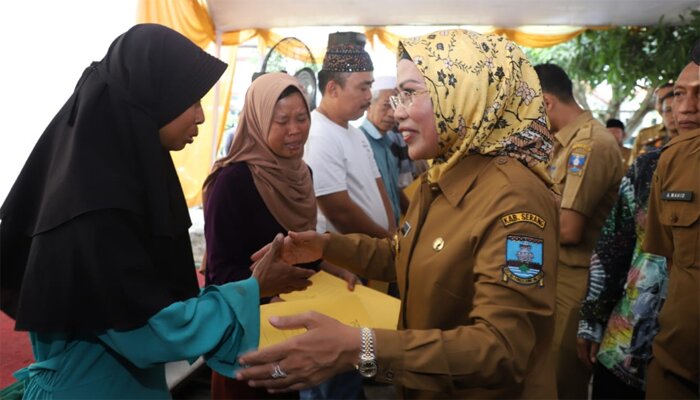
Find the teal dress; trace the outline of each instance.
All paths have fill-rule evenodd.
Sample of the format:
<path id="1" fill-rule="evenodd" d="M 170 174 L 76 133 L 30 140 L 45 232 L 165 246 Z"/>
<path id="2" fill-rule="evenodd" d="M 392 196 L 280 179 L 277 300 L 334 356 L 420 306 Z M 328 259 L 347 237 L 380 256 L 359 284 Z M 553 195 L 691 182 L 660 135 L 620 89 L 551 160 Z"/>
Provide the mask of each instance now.
<path id="1" fill-rule="evenodd" d="M 48 334 L 31 332 L 30 337 L 36 362 L 14 374 L 18 380 L 23 380 L 25 386 L 24 399 L 62 398 L 69 399 L 133 399 L 170 398 L 165 375 L 165 363 L 180 360 L 194 361 L 202 354 L 210 368 L 231 378 L 238 367 L 237 360 L 238 355 L 257 347 L 259 340 L 259 288 L 256 280 L 251 278 L 243 281 L 204 288 L 197 297 L 171 304 L 149 319 L 145 326 L 129 331 L 108 330 L 95 335 L 85 335 L 81 337 L 69 337 L 65 334 Z"/>

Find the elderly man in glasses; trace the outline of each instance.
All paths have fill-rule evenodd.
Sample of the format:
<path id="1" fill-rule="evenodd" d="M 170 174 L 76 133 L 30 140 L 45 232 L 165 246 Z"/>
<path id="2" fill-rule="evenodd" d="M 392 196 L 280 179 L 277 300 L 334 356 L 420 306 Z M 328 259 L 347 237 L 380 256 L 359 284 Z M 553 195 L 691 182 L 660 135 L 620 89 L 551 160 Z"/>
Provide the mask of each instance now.
<path id="1" fill-rule="evenodd" d="M 367 138 L 372 148 L 375 160 L 391 203 L 395 223 L 398 224 L 401 214 L 407 209 L 408 200 L 400 188 L 399 175 L 399 153 L 395 154 L 395 147 L 390 135 L 395 126 L 394 111 L 390 102 L 390 97 L 396 93 L 396 78 L 391 76 L 377 77 L 372 86 L 372 100 L 365 120 L 360 127 Z"/>

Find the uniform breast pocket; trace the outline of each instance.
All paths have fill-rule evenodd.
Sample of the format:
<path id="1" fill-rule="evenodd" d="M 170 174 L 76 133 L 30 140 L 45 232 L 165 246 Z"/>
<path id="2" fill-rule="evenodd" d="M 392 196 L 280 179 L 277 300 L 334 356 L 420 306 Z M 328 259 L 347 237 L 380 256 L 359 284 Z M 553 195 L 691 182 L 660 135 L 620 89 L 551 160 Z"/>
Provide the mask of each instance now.
<path id="1" fill-rule="evenodd" d="M 674 203 L 668 204 L 665 208 L 662 216 L 663 222 L 671 227 L 673 238 L 674 251 L 673 252 L 673 263 L 674 267 L 682 267 L 686 268 L 693 267 L 698 268 L 700 259 L 700 208 L 694 203 Z"/>

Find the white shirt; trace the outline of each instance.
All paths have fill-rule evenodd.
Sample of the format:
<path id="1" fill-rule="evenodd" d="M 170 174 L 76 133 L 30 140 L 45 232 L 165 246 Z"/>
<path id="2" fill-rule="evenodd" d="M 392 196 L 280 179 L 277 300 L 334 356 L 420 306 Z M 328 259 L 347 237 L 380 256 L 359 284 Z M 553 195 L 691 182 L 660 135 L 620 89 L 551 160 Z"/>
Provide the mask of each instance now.
<path id="1" fill-rule="evenodd" d="M 376 181 L 380 174 L 375 163 L 372 150 L 364 134 L 357 128 L 351 125 L 346 128 L 338 125 L 316 110 L 311 113 L 311 124 L 309 136 L 305 147 L 304 160 L 312 168 L 315 194 L 318 197 L 347 190 L 352 201 L 358 205 L 374 222 L 385 229 L 390 228 L 386 212 Z M 317 227 L 317 232 L 338 232 L 319 209 Z"/>

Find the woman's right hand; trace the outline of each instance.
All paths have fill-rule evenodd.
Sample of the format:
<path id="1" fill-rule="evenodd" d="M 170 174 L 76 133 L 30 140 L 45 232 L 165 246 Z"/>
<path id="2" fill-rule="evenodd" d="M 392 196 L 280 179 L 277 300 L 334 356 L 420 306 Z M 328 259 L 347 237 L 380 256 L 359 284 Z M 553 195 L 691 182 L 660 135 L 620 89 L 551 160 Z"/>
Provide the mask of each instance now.
<path id="1" fill-rule="evenodd" d="M 239 359 L 239 363 L 245 367 L 237 371 L 236 380 L 249 381 L 249 385 L 253 387 L 267 388 L 271 393 L 294 391 L 314 386 L 339 373 L 355 368 L 361 352 L 361 338 L 360 329 L 345 325 L 334 319 L 319 313 L 313 311 L 291 316 L 275 316 L 268 320 L 276 329 L 307 329 L 305 333 L 293 337 L 283 342 L 244 354 Z M 272 371 L 284 371 L 284 376 L 275 378 Z"/>
<path id="2" fill-rule="evenodd" d="M 286 263 L 281 259 L 281 255 L 284 244 L 284 238 L 282 234 L 278 234 L 271 244 L 267 245 L 268 251 L 251 266 L 252 272 L 252 276 L 257 279 L 260 290 L 260 297 L 267 297 L 304 289 L 311 284 L 310 278 L 315 272 L 314 270 L 295 267 Z"/>
<path id="3" fill-rule="evenodd" d="M 318 260 L 322 257 L 325 244 L 327 240 L 327 236 L 314 231 L 296 232 L 290 231 L 284 239 L 284 245 L 280 256 L 283 261 L 292 265 L 312 262 Z M 253 254 L 250 258 L 255 262 L 271 251 L 272 243 L 265 246 Z"/>

